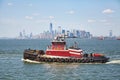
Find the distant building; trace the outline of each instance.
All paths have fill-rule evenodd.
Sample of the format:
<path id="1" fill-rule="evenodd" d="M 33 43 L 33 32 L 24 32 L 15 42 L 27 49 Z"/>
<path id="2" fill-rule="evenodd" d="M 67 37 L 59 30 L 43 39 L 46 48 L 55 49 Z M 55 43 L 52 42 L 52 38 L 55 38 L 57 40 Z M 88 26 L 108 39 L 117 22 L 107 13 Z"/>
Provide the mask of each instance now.
<path id="1" fill-rule="evenodd" d="M 53 31 L 53 26 L 51 22 L 50 24 L 50 32 L 52 35 Z"/>
<path id="2" fill-rule="evenodd" d="M 62 29 L 61 31 L 61 26 L 58 26 L 58 34 L 62 34 L 61 33 Z"/>
<path id="3" fill-rule="evenodd" d="M 90 32 L 86 32 L 86 38 L 91 38 L 91 36 Z"/>
<path id="4" fill-rule="evenodd" d="M 32 31 L 30 34 L 30 38 L 34 37 L 33 36 Z"/>
<path id="5" fill-rule="evenodd" d="M 23 36 L 22 32 L 20 32 L 19 35 L 20 38 L 24 37 Z"/>
<path id="6" fill-rule="evenodd" d="M 26 35 L 25 30 L 23 30 L 23 37 L 27 36 Z"/>
<path id="7" fill-rule="evenodd" d="M 68 29 L 67 31 L 67 35 L 69 38 L 70 35 L 70 31 Z"/>
<path id="8" fill-rule="evenodd" d="M 51 39 L 52 38 L 54 37 L 53 27 L 52 23 L 50 23 L 50 34 L 48 33 Z"/>
<path id="9" fill-rule="evenodd" d="M 65 34 L 65 30 L 62 30 L 62 34 Z"/>
<path id="10" fill-rule="evenodd" d="M 109 33 L 109 37 L 112 37 L 112 30 L 110 30 Z"/>
<path id="11" fill-rule="evenodd" d="M 80 37 L 80 31 L 78 29 L 76 32 L 77 37 Z"/>

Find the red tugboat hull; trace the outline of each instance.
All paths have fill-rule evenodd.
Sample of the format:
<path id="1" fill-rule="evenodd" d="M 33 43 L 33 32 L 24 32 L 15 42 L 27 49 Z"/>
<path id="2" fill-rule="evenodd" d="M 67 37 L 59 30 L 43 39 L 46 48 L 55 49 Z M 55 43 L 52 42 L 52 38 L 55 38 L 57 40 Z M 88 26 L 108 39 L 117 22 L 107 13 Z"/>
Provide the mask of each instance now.
<path id="1" fill-rule="evenodd" d="M 28 49 L 24 51 L 24 59 L 27 59 L 40 62 L 52 62 L 67 63 L 104 63 L 108 62 L 109 58 L 106 57 L 102 55 L 103 56 L 99 55 L 101 56 L 96 55 L 98 56 L 94 55 L 94 53 L 92 54 L 86 54 L 79 56 L 81 57 L 75 56 L 73 58 L 73 54 L 72 56 L 70 55 L 68 53 L 68 51 L 61 53 L 60 52 L 62 51 L 58 52 L 60 53 L 58 54 L 62 56 L 59 56 L 54 54 L 46 55 L 43 50 L 30 50 Z M 67 53 L 67 55 L 61 55 L 62 54 L 66 54 Z M 68 58 L 68 54 L 69 56 Z"/>

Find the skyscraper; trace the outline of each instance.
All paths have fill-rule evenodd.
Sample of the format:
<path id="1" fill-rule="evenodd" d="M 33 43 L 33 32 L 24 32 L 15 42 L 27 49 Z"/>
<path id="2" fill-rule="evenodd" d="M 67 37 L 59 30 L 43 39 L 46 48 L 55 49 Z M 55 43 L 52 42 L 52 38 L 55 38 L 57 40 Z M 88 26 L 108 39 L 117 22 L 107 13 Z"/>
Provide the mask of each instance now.
<path id="1" fill-rule="evenodd" d="M 53 30 L 53 26 L 51 22 L 50 25 L 50 38 L 53 38 L 54 37 Z"/>
<path id="2" fill-rule="evenodd" d="M 112 30 L 110 30 L 109 33 L 109 37 L 112 37 Z"/>
<path id="3" fill-rule="evenodd" d="M 62 34 L 61 33 L 62 29 L 61 31 L 61 26 L 58 26 L 58 34 Z"/>
<path id="4" fill-rule="evenodd" d="M 25 30 L 23 30 L 23 35 L 25 38 L 26 35 Z"/>
<path id="5" fill-rule="evenodd" d="M 53 31 L 52 28 L 52 23 L 50 23 L 50 31 L 51 35 Z"/>
<path id="6" fill-rule="evenodd" d="M 34 37 L 33 36 L 32 31 L 30 34 L 30 38 Z"/>

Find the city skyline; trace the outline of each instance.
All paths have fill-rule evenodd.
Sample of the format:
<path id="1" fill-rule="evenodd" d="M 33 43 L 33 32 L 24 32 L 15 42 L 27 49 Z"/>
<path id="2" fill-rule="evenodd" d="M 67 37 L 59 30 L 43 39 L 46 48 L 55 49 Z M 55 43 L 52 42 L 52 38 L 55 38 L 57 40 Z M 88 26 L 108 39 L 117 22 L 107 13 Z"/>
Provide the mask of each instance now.
<path id="1" fill-rule="evenodd" d="M 54 24 L 52 25 L 56 31 L 59 25 L 60 26 L 66 30 L 68 29 L 71 30 L 75 29 L 78 30 L 84 30 L 89 32 L 95 36 L 109 36 L 109 31 L 112 30 L 113 36 L 120 36 L 120 14 L 119 16 L 120 10 L 120 1 L 118 0 L 75 0 L 77 1 L 71 0 L 58 0 L 60 1 L 52 0 L 45 0 L 47 1 L 41 0 L 35 0 L 37 1 L 31 0 L 22 0 L 18 1 L 12 0 L 1 0 L 0 3 L 0 37 L 14 37 L 18 36 L 19 32 L 23 30 L 24 29 L 29 33 L 38 34 L 43 32 L 49 30 L 49 24 L 50 22 Z"/>
<path id="2" fill-rule="evenodd" d="M 60 26 L 59 25 L 57 30 L 52 28 L 54 28 L 52 25 L 54 24 L 50 23 L 49 28 L 50 29 L 41 33 L 39 33 L 35 35 L 31 32 L 32 33 L 26 33 L 26 30 L 24 30 L 20 32 L 19 31 L 19 36 L 16 37 L 16 39 L 52 39 L 57 36 L 65 37 L 70 38 L 82 38 L 91 39 L 93 37 L 91 33 L 84 30 L 77 30 L 75 29 L 71 30 L 67 29 L 67 30 L 64 29 Z"/>

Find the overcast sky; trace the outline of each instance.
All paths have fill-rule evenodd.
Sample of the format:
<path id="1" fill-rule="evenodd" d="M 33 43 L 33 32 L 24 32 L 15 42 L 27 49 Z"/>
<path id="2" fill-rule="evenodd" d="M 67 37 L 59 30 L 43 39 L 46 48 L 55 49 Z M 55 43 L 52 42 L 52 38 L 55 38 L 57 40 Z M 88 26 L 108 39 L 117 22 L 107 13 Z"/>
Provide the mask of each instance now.
<path id="1" fill-rule="evenodd" d="M 120 0 L 0 0 L 0 37 L 15 37 L 19 35 L 19 32 L 25 30 L 27 34 L 32 32 L 34 36 L 35 35 L 43 32 L 49 30 L 49 23 L 52 22 L 53 24 L 53 29 L 57 29 L 59 25 L 60 26 L 64 29 L 69 30 L 75 29 L 88 31 L 92 33 L 95 36 L 99 36 L 104 35 L 102 36 L 107 36 L 109 35 L 109 31 L 112 30 L 113 34 L 113 35 L 120 36 Z"/>

